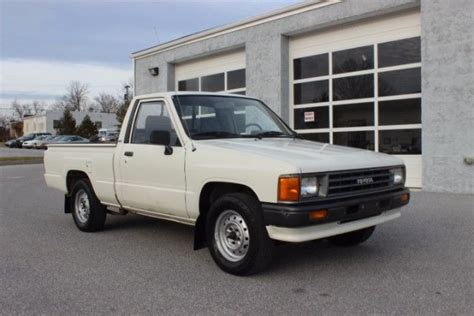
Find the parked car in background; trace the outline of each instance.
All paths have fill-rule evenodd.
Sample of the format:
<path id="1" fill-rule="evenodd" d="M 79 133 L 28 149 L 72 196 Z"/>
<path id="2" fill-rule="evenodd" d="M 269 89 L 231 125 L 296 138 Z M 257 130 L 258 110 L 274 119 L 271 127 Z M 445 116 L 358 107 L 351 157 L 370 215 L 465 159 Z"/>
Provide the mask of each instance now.
<path id="1" fill-rule="evenodd" d="M 105 129 L 100 129 L 97 136 L 98 136 L 99 143 L 100 142 L 116 142 L 118 138 L 118 130 L 114 128 L 103 128 Z"/>
<path id="2" fill-rule="evenodd" d="M 51 142 L 63 136 L 61 135 L 55 135 L 57 136 L 49 135 L 51 136 L 46 136 L 46 137 L 38 141 L 36 147 L 38 149 L 46 149 L 46 145 Z"/>
<path id="3" fill-rule="evenodd" d="M 34 140 L 36 137 L 44 135 L 51 135 L 51 133 L 46 133 L 40 132 L 42 133 L 31 133 L 21 137 L 16 140 L 15 147 L 20 148 L 22 148 L 24 142 Z"/>
<path id="4" fill-rule="evenodd" d="M 11 139 L 7 141 L 6 140 L 5 145 L 7 147 L 14 148 L 16 143 L 16 139 Z"/>
<path id="5" fill-rule="evenodd" d="M 36 148 L 38 143 L 42 140 L 52 135 L 42 135 L 37 137 L 32 140 L 24 141 L 22 145 L 23 148 L 29 148 L 27 149 Z"/>
<path id="6" fill-rule="evenodd" d="M 80 136 L 74 135 L 62 135 L 57 138 L 51 141 L 44 145 L 46 149 L 48 146 L 50 144 L 55 144 L 74 143 L 89 143 L 89 140 Z"/>

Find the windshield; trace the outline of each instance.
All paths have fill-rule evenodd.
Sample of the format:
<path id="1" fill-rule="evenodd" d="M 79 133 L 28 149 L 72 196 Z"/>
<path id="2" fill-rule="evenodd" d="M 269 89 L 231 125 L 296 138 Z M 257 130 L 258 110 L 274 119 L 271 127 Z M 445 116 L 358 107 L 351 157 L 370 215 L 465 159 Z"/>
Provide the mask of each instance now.
<path id="1" fill-rule="evenodd" d="M 228 96 L 196 95 L 181 95 L 174 98 L 177 111 L 189 136 L 193 139 L 237 138 L 256 137 L 260 138 L 267 137 L 294 137 L 294 133 L 272 112 L 262 102 L 252 99 Z"/>

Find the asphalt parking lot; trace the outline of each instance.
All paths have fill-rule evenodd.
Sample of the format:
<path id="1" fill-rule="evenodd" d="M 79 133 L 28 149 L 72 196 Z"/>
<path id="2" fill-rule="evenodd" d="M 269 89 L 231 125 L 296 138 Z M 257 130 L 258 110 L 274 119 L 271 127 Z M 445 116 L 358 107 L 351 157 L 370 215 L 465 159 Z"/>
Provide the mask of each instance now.
<path id="1" fill-rule="evenodd" d="M 315 242 L 278 247 L 274 263 L 268 271 L 259 275 L 241 278 L 225 274 L 216 267 L 207 250 L 192 251 L 192 228 L 173 223 L 137 216 L 108 216 L 105 231 L 91 234 L 83 233 L 75 228 L 71 216 L 62 213 L 63 200 L 61 193 L 47 188 L 42 177 L 43 165 L 0 166 L 0 314 L 76 314 L 80 313 L 111 314 L 322 314 L 473 314 L 474 280 L 474 198 L 470 196 L 415 192 L 411 204 L 400 219 L 378 227 L 373 237 L 366 244 L 353 248 L 337 248 L 325 242 Z"/>
<path id="2" fill-rule="evenodd" d="M 44 150 L 32 149 L 16 148 L 0 147 L 0 157 L 40 157 L 44 156 Z"/>

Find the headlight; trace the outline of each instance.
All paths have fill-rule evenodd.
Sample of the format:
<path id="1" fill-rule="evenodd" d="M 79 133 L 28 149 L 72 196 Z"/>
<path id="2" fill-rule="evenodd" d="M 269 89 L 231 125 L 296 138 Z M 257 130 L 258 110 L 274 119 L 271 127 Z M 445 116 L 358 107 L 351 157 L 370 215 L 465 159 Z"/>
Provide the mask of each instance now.
<path id="1" fill-rule="evenodd" d="M 301 191 L 301 197 L 305 197 L 314 196 L 318 194 L 319 189 L 319 185 L 318 178 L 316 177 L 302 177 L 301 180 L 301 188 L 300 193 Z"/>
<path id="2" fill-rule="evenodd" d="M 396 169 L 391 169 L 390 172 L 392 173 L 393 183 L 394 184 L 404 184 L 405 182 L 405 172 L 404 168 L 394 168 Z"/>

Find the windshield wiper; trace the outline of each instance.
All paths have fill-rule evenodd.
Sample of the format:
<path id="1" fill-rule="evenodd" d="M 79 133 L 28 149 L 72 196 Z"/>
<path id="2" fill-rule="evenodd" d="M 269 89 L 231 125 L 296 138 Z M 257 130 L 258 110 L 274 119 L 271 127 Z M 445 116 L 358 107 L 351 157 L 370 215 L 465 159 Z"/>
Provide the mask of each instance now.
<path id="1" fill-rule="evenodd" d="M 265 137 L 273 137 L 286 136 L 290 136 L 280 131 L 264 131 L 266 132 L 256 133 L 251 136 L 259 139 L 261 139 Z"/>
<path id="2" fill-rule="evenodd" d="M 240 137 L 240 135 L 233 133 L 222 131 L 208 131 L 210 132 L 205 132 L 194 134 L 192 136 L 193 138 L 198 139 L 204 139 L 223 138 L 233 138 Z"/>

